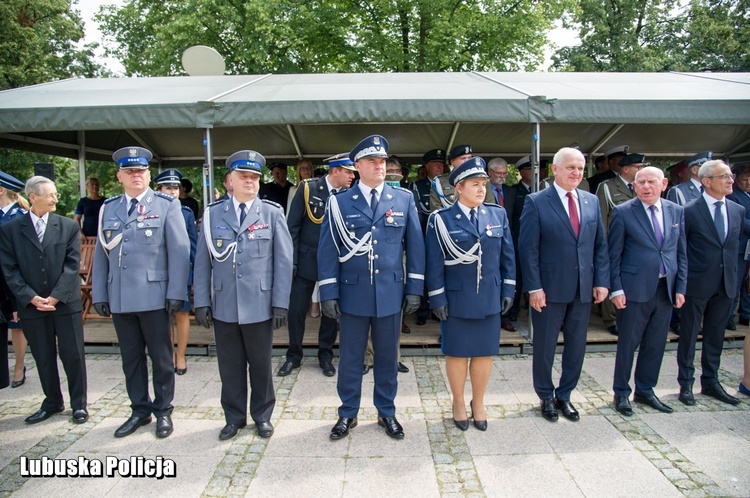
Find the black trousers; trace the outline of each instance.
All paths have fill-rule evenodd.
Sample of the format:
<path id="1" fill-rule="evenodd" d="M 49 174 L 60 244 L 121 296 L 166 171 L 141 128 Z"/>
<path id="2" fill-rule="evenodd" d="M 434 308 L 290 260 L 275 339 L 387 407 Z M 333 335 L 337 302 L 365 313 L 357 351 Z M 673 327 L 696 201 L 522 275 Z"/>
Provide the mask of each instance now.
<path id="1" fill-rule="evenodd" d="M 287 360 L 297 363 L 301 361 L 303 357 L 302 345 L 305 329 L 306 316 L 316 282 L 297 275 L 294 279 L 291 290 L 288 316 L 289 346 L 286 356 Z M 337 321 L 321 314 L 318 336 L 318 358 L 322 361 L 331 361 L 333 357 L 333 348 L 337 335 Z"/>
<path id="2" fill-rule="evenodd" d="M 80 311 L 75 313 L 59 315 L 53 314 L 39 318 L 23 318 L 23 329 L 38 369 L 40 380 L 45 397 L 40 408 L 46 411 L 55 411 L 64 404 L 60 383 L 57 361 L 58 349 L 60 358 L 67 377 L 71 406 L 73 410 L 85 409 L 87 404 L 87 379 L 84 346 L 82 315 Z"/>
<path id="3" fill-rule="evenodd" d="M 718 374 L 723 346 L 725 330 L 733 299 L 724 292 L 724 283 L 723 278 L 717 291 L 711 298 L 699 298 L 687 296 L 684 305 L 681 310 L 681 330 L 679 338 L 677 354 L 678 370 L 678 382 L 680 386 L 693 387 L 695 368 L 694 369 L 695 349 L 698 334 L 702 320 L 703 328 L 703 334 L 701 361 L 701 387 L 711 386 L 719 382 Z"/>
<path id="4" fill-rule="evenodd" d="M 246 424 L 248 400 L 248 372 L 250 381 L 250 417 L 257 423 L 269 421 L 275 406 L 275 396 L 272 367 L 272 351 L 273 339 L 272 320 L 250 324 L 230 323 L 214 320 L 214 325 L 219 371 L 222 384 L 221 401 L 225 414 L 226 424 Z"/>
<path id="5" fill-rule="evenodd" d="M 634 373 L 636 393 L 651 396 L 658 380 L 666 343 L 672 306 L 668 293 L 668 287 L 665 278 L 659 281 L 655 295 L 647 302 L 635 302 L 628 300 L 625 309 L 615 311 L 619 331 L 615 364 L 613 388 L 615 395 L 628 397 L 632 391 L 629 384 L 636 350 L 638 348 L 638 357 Z"/>
<path id="6" fill-rule="evenodd" d="M 7 322 L 3 321 L 0 325 L 0 389 L 7 388 L 10 383 L 8 352 L 8 327 Z"/>
<path id="7" fill-rule="evenodd" d="M 173 356 L 173 349 L 170 331 L 169 317 L 165 309 L 150 311 L 112 314 L 114 324 L 120 347 L 127 390 L 130 399 L 133 415 L 143 417 L 150 415 L 162 416 L 171 414 L 173 407 L 171 403 L 174 397 L 175 379 Z M 151 400 L 148 388 L 148 370 L 146 360 L 146 347 L 152 363 L 154 396 L 154 401 Z"/>

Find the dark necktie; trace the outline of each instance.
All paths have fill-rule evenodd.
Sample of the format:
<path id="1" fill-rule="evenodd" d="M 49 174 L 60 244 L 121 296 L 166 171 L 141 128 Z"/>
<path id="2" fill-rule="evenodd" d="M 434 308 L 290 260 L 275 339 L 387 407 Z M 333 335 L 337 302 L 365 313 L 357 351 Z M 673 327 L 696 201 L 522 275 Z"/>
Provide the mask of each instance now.
<path id="1" fill-rule="evenodd" d="M 335 189 L 331 189 L 330 195 L 333 195 L 337 193 L 337 189 L 333 188 Z"/>
<path id="2" fill-rule="evenodd" d="M 241 228 L 243 224 L 246 216 L 246 214 L 245 209 L 246 207 L 245 203 L 240 203 L 239 206 L 240 211 L 239 218 L 239 222 Z"/>
<path id="3" fill-rule="evenodd" d="M 500 186 L 496 187 L 492 187 L 495 189 L 497 202 L 500 206 L 504 207 L 504 198 L 502 192 L 502 188 L 503 187 Z"/>
<path id="4" fill-rule="evenodd" d="M 725 224 L 724 217 L 722 211 L 722 205 L 725 204 L 721 201 L 716 201 L 715 206 L 714 221 L 719 239 L 723 243 L 726 237 L 725 230 Z"/>
<path id="5" fill-rule="evenodd" d="M 631 196 L 634 195 L 634 188 L 632 184 L 633 183 L 628 183 L 627 186 L 630 192 Z"/>
<path id="6" fill-rule="evenodd" d="M 479 233 L 477 216 L 476 215 L 476 209 L 472 208 L 470 211 L 470 220 L 472 224 L 472 225 L 477 231 L 477 233 Z"/>
<path id="7" fill-rule="evenodd" d="M 5 214 L 4 210 L 2 209 L 0 209 L 0 220 L 2 220 Z"/>
<path id="8" fill-rule="evenodd" d="M 377 196 L 377 191 L 374 187 L 371 191 L 371 193 L 370 206 L 373 213 L 373 215 L 376 211 L 378 203 Z"/>
<path id="9" fill-rule="evenodd" d="M 136 207 L 138 203 L 138 202 L 137 198 L 131 198 L 129 210 L 128 208 L 128 216 L 130 216 L 132 214 Z"/>
<path id="10" fill-rule="evenodd" d="M 649 206 L 650 213 L 656 240 L 660 250 L 663 245 L 663 239 L 662 230 L 658 221 L 656 214 L 656 206 L 654 205 Z M 660 275 L 666 275 L 666 269 L 663 262 L 660 257 Z"/>
<path id="11" fill-rule="evenodd" d="M 576 202 L 572 194 L 569 191 L 566 195 L 568 198 L 568 208 L 570 220 L 573 230 L 577 238 L 579 236 L 580 224 Z"/>

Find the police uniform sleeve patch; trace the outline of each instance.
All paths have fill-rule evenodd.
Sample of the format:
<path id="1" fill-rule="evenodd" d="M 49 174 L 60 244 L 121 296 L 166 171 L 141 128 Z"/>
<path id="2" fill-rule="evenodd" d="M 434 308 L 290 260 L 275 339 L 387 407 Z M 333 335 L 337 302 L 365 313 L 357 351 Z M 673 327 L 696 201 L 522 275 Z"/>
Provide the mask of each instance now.
<path id="1" fill-rule="evenodd" d="M 123 195 L 124 194 L 120 194 L 113 197 L 106 199 L 103 204 L 105 205 L 110 203 L 121 198 Z"/>
<path id="2" fill-rule="evenodd" d="M 159 191 L 156 191 L 155 194 L 156 195 L 161 198 L 166 199 L 170 202 L 174 201 L 176 199 L 170 195 L 163 193 Z"/>

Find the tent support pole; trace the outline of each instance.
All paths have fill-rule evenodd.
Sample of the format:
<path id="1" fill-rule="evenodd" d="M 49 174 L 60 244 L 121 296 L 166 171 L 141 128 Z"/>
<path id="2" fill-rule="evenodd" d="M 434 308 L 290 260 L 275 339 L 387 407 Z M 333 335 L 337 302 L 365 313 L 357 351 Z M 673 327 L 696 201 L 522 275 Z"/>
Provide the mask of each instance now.
<path id="1" fill-rule="evenodd" d="M 78 151 L 79 189 L 81 199 L 86 196 L 86 156 L 85 131 L 81 130 L 77 131 Z"/>
<path id="2" fill-rule="evenodd" d="M 287 123 L 286 127 L 291 139 L 299 160 L 303 158 L 302 152 L 300 147 L 294 130 L 292 126 L 288 124 Z"/>
<path id="3" fill-rule="evenodd" d="M 214 185 L 213 150 L 212 137 L 210 128 L 206 128 L 204 131 L 204 140 L 203 142 L 205 155 L 203 169 L 203 202 L 204 210 L 213 200 Z"/>
<path id="4" fill-rule="evenodd" d="M 533 124 L 531 155 L 532 174 L 531 189 L 531 193 L 539 191 L 539 178 L 540 174 L 539 170 L 540 160 L 540 125 L 538 122 Z M 527 339 L 533 344 L 534 332 L 532 317 L 532 311 L 529 307 L 528 324 L 528 335 Z"/>

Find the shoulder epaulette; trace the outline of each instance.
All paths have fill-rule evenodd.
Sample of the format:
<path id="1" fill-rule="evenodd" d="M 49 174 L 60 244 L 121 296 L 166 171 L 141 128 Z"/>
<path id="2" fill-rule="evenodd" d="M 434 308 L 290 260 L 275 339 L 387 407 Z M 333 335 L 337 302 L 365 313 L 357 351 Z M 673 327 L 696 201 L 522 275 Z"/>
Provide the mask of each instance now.
<path id="1" fill-rule="evenodd" d="M 319 178 L 313 178 L 315 177 L 307 179 L 302 180 L 303 183 L 312 183 L 317 182 L 318 179 L 319 181 Z"/>
<path id="2" fill-rule="evenodd" d="M 220 204 L 230 199 L 228 198 L 222 198 L 217 200 L 216 200 L 208 205 L 208 207 L 212 207 Z"/>
<path id="3" fill-rule="evenodd" d="M 175 197 L 172 196 L 158 191 L 153 192 L 158 196 L 165 199 L 169 200 L 169 202 L 171 202 L 175 200 Z"/>
<path id="4" fill-rule="evenodd" d="M 191 212 L 192 214 L 192 209 L 187 206 L 183 205 L 181 207 L 182 210 L 186 210 Z"/>
<path id="5" fill-rule="evenodd" d="M 433 214 L 439 212 L 441 212 L 449 210 L 452 206 L 446 206 L 448 207 L 443 207 L 438 209 L 434 211 L 433 210 Z"/>
<path id="6" fill-rule="evenodd" d="M 262 199 L 262 202 L 266 203 L 273 206 L 283 210 L 282 206 L 279 204 L 273 201 L 266 199 Z"/>
<path id="7" fill-rule="evenodd" d="M 120 194 L 113 197 L 106 199 L 103 204 L 108 204 L 116 200 L 120 199 L 123 195 L 124 194 Z"/>

